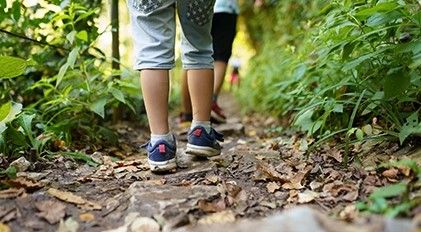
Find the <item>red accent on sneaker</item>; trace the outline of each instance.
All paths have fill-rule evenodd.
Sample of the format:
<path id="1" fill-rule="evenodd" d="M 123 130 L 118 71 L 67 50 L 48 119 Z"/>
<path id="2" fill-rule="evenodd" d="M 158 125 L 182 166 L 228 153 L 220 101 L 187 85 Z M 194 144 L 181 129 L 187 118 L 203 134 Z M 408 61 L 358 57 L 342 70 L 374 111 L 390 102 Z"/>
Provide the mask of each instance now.
<path id="1" fill-rule="evenodd" d="M 198 128 L 193 132 L 193 135 L 197 136 L 195 137 L 200 137 L 202 132 L 202 129 Z"/>
<path id="2" fill-rule="evenodd" d="M 165 153 L 166 152 L 166 148 L 164 144 L 160 144 L 159 147 L 159 152 L 161 153 Z"/>

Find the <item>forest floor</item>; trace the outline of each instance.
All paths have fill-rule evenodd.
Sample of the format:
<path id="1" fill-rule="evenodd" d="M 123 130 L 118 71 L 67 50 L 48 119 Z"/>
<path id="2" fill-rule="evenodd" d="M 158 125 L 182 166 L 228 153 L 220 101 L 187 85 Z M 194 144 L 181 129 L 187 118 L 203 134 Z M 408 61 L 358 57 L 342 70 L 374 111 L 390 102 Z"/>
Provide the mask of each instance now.
<path id="1" fill-rule="evenodd" d="M 311 231 L 392 231 L 397 228 L 401 231 L 419 226 L 421 205 L 412 210 L 406 219 L 390 221 L 381 217 L 368 216 L 357 212 L 355 203 L 366 198 L 376 187 L 406 179 L 412 179 L 414 174 L 407 168 L 394 168 L 380 165 L 406 157 L 420 161 L 421 151 L 419 147 L 399 148 L 398 144 L 367 142 L 352 146 L 350 166 L 342 164 L 345 157 L 343 149 L 333 142 L 324 144 L 309 154 L 305 153 L 312 141 L 299 134 L 280 133 L 276 129 L 279 123 L 276 119 L 259 115 L 241 116 L 238 107 L 232 97 L 224 95 L 221 101 L 229 116 L 229 122 L 216 128 L 225 134 L 223 155 L 206 160 L 197 160 L 182 153 L 186 144 L 179 128 L 178 171 L 159 175 L 151 173 L 148 169 L 145 151 L 138 149 L 139 144 L 147 141 L 149 134 L 146 129 L 127 123 L 115 125 L 120 137 L 120 147 L 95 147 L 88 145 L 79 151 L 90 155 L 85 157 L 79 153 L 71 153 L 67 155 L 39 161 L 31 164 L 28 170 L 19 173 L 16 179 L 2 181 L 13 187 L 0 192 L 0 232 L 9 231 L 175 231 L 221 231 L 212 225 L 216 223 L 230 223 L 222 231 L 271 231 L 263 226 L 270 226 L 270 215 L 279 215 L 278 219 L 285 217 L 279 213 L 299 208 L 298 217 L 270 227 L 276 231 L 287 224 L 296 229 L 287 229 L 283 231 L 307 231 L 300 226 L 308 225 Z M 256 219 L 256 224 L 241 223 L 243 219 Z M 311 220 L 320 226 L 318 230 L 311 224 Z M 85 158 L 87 162 L 78 161 Z M 307 208 L 299 207 L 304 204 Z"/>

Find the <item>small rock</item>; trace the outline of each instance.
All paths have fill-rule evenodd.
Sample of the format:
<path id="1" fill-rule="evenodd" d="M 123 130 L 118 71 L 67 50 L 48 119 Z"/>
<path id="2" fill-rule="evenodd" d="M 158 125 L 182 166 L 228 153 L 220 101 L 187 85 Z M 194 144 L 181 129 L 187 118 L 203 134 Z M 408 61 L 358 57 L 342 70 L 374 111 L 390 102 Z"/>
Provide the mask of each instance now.
<path id="1" fill-rule="evenodd" d="M 30 167 L 31 163 L 23 157 L 21 157 L 17 159 L 10 164 L 11 167 L 15 167 L 16 168 L 18 172 L 22 172 L 26 171 Z"/>
<path id="2" fill-rule="evenodd" d="M 131 225 L 131 231 L 134 232 L 158 232 L 160 231 L 160 227 L 158 223 L 154 220 L 150 218 L 146 217 L 140 217 L 136 219 L 135 219 Z"/>

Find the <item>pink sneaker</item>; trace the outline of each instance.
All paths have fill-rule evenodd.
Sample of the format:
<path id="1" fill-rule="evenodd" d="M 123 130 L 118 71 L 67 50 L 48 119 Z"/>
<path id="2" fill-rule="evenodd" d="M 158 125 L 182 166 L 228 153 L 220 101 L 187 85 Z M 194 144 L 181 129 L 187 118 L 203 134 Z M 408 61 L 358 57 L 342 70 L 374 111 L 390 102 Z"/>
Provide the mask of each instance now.
<path id="1" fill-rule="evenodd" d="M 214 101 L 212 104 L 211 117 L 211 121 L 217 123 L 225 123 L 226 121 L 226 116 L 224 114 L 222 109 L 218 106 L 217 102 Z"/>

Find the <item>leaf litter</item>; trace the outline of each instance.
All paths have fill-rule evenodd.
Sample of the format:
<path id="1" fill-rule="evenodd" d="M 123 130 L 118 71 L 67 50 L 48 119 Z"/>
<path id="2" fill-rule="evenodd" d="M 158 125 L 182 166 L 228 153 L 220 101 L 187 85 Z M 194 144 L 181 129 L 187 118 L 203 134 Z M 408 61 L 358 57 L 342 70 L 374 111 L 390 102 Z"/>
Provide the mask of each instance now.
<path id="1" fill-rule="evenodd" d="M 376 188 L 403 180 L 414 178 L 414 172 L 405 166 L 383 167 L 384 161 L 391 159 L 398 160 L 393 155 L 398 149 L 388 144 L 369 148 L 362 146 L 353 148 L 353 155 L 358 155 L 360 162 L 343 165 L 344 153 L 335 148 L 335 143 L 322 145 L 316 150 L 306 154 L 303 140 L 308 146 L 315 142 L 300 135 L 287 136 L 265 131 L 265 123 L 269 120 L 253 115 L 242 119 L 247 137 L 235 132 L 224 146 L 230 147 L 223 156 L 207 161 L 196 160 L 174 174 L 156 175 L 149 172 L 145 153 L 135 148 L 140 141 L 146 141 L 148 133 L 144 130 L 132 130 L 130 125 L 118 125 L 122 144 L 120 148 L 100 148 L 84 147 L 78 151 L 91 154 L 93 161 L 99 165 L 95 168 L 81 162 L 67 168 L 63 165 L 69 158 L 63 158 L 42 171 L 49 171 L 48 175 L 43 175 L 44 181 L 26 176 L 9 183 L 12 188 L 0 191 L 0 203 L 9 201 L 3 209 L 13 216 L 6 226 L 24 225 L 23 220 L 36 220 L 26 215 L 30 212 L 49 224 L 29 223 L 36 228 L 40 226 L 54 228 L 59 231 L 89 230 L 93 225 L 102 229 L 120 227 L 128 209 L 139 203 L 131 202 L 127 190 L 130 185 L 136 181 L 151 185 L 151 194 L 160 186 L 178 186 L 182 188 L 190 188 L 194 186 L 212 186 L 217 189 L 218 194 L 212 198 L 195 197 L 201 195 L 191 191 L 189 198 L 196 198 L 193 204 L 182 212 L 178 211 L 183 201 L 170 201 L 161 215 L 175 215 L 172 222 L 164 217 L 152 216 L 161 224 L 181 225 L 232 222 L 242 218 L 256 218 L 270 215 L 276 212 L 302 204 L 309 204 L 325 212 L 347 221 L 356 220 L 360 215 L 355 206 L 356 201 L 366 199 Z M 20 198 L 33 203 L 32 207 L 19 207 Z M 382 157 L 384 149 L 389 149 L 387 158 Z M 17 209 L 27 213 L 19 216 Z M 137 226 L 141 227 L 143 222 L 140 218 Z M 409 217 L 415 216 L 415 212 L 409 212 Z"/>

